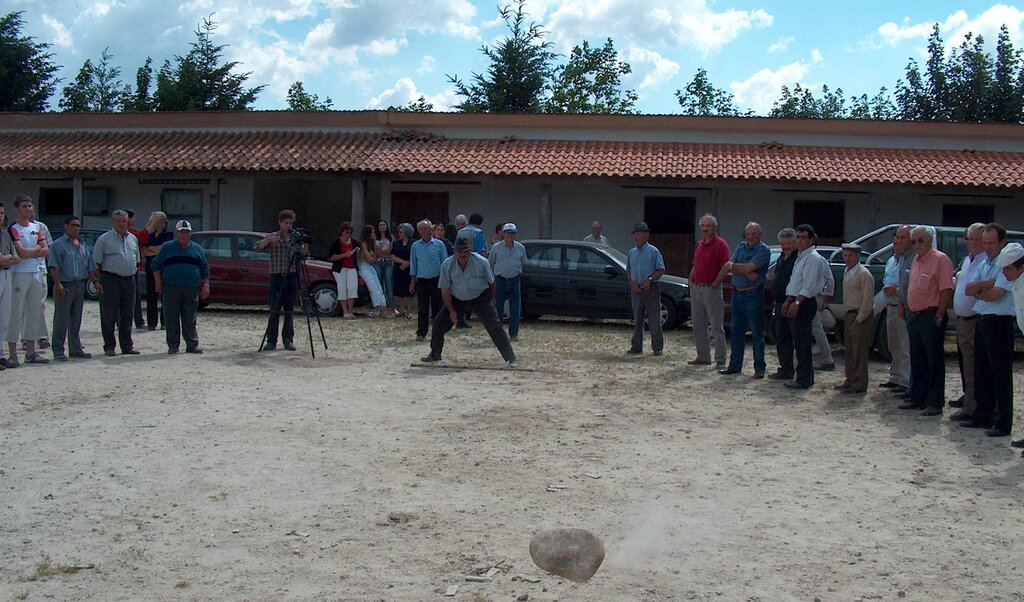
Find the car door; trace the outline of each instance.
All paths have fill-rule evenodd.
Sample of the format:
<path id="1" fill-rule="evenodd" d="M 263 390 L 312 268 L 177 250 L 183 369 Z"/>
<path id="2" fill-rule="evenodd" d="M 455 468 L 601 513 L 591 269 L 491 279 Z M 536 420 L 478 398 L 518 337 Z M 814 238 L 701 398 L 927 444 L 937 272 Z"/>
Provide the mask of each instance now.
<path id="1" fill-rule="evenodd" d="M 255 246 L 262 237 L 258 234 L 236 234 L 233 239 L 238 269 L 238 286 L 239 294 L 245 298 L 247 303 L 267 303 L 270 277 L 269 266 L 269 250 L 256 250 Z"/>
<path id="2" fill-rule="evenodd" d="M 237 265 L 233 257 L 232 248 L 232 238 L 231 234 L 210 233 L 201 235 L 197 233 L 193 238 L 203 249 L 210 271 L 210 291 L 209 302 L 221 302 L 238 303 L 236 285 L 239 277 Z"/>
<path id="3" fill-rule="evenodd" d="M 560 244 L 533 243 L 526 246 L 527 260 L 522 279 L 522 304 L 524 313 L 537 315 L 545 313 L 562 314 L 563 310 L 565 279 L 562 256 L 564 252 Z"/>
<path id="4" fill-rule="evenodd" d="M 565 251 L 565 265 L 566 281 L 565 304 L 574 315 L 599 318 L 630 317 L 628 280 L 625 271 L 612 260 L 602 253 L 592 248 L 584 247 L 566 246 Z"/>

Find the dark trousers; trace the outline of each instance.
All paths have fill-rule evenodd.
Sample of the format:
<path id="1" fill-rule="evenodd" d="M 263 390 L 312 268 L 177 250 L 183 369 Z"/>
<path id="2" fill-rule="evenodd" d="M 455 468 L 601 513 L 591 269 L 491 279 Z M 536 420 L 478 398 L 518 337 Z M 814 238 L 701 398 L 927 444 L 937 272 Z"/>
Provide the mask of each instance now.
<path id="1" fill-rule="evenodd" d="M 910 391 L 911 395 L 910 402 L 917 405 L 938 408 L 944 407 L 945 401 L 944 396 L 945 374 L 944 351 L 945 318 L 940 325 L 936 325 L 936 309 L 929 309 L 919 312 L 911 312 L 907 320 L 910 349 L 912 382 Z"/>
<path id="2" fill-rule="evenodd" d="M 750 330 L 752 337 L 752 348 L 754 369 L 756 374 L 764 374 L 766 368 L 764 334 L 764 292 L 763 287 L 759 287 L 748 291 L 734 291 L 732 297 L 732 311 L 730 329 L 730 345 L 731 349 L 729 367 L 738 370 L 742 368 L 745 349 L 746 332 Z"/>
<path id="3" fill-rule="evenodd" d="M 631 343 L 631 351 L 642 352 L 645 322 L 651 333 L 651 347 L 654 352 L 662 352 L 664 343 L 663 332 L 661 324 L 661 315 L 660 284 L 656 281 L 651 283 L 649 291 L 631 292 L 631 299 L 634 327 Z"/>
<path id="4" fill-rule="evenodd" d="M 197 349 L 199 344 L 197 332 L 198 287 L 171 286 L 164 284 L 162 294 L 165 317 L 166 339 L 169 350 L 178 351 L 182 335 L 188 350 Z"/>
<path id="5" fill-rule="evenodd" d="M 156 329 L 159 324 L 166 324 L 164 317 L 164 313 L 160 309 L 160 294 L 155 291 L 155 278 L 152 271 L 146 270 L 146 282 L 147 286 L 146 293 L 146 302 L 147 324 L 150 329 Z"/>
<path id="6" fill-rule="evenodd" d="M 65 340 L 67 344 L 67 350 L 71 353 L 82 353 L 82 348 L 80 332 L 86 285 L 86 280 L 63 282 L 65 294 L 62 298 L 53 297 L 54 307 L 54 313 L 51 343 L 54 357 L 65 355 Z"/>
<path id="7" fill-rule="evenodd" d="M 272 274 L 270 282 L 270 305 L 271 313 L 268 321 L 267 344 L 277 345 L 279 320 L 283 313 L 283 326 L 281 332 L 281 337 L 284 343 L 292 343 L 294 336 L 294 311 L 296 298 L 298 290 L 298 279 L 296 274 L 292 272 L 287 274 Z"/>
<path id="8" fill-rule="evenodd" d="M 504 306 L 507 300 L 509 307 L 509 326 L 508 333 L 510 337 L 514 337 L 518 336 L 520 324 L 521 312 L 521 277 L 507 278 L 495 276 L 495 302 L 496 310 L 500 318 L 504 311 Z"/>
<path id="9" fill-rule="evenodd" d="M 417 278 L 415 282 L 415 289 L 418 311 L 416 336 L 425 337 L 428 332 L 430 324 L 436 314 L 441 313 L 444 306 L 440 290 L 438 287 L 439 277 L 432 278 Z"/>
<path id="10" fill-rule="evenodd" d="M 776 302 L 773 317 L 773 323 L 775 328 L 776 346 L 779 364 L 778 372 L 781 379 L 788 380 L 794 378 L 795 373 L 794 362 L 794 344 L 791 320 L 782 313 L 783 302 Z"/>
<path id="11" fill-rule="evenodd" d="M 142 309 L 142 302 L 140 280 L 140 276 L 137 271 L 134 278 L 135 284 L 135 298 L 133 312 L 133 318 L 136 327 L 141 327 L 145 324 Z"/>
<path id="12" fill-rule="evenodd" d="M 117 341 L 120 345 L 121 351 L 125 352 L 133 348 L 132 332 L 133 322 L 133 314 L 136 296 L 135 276 L 124 278 L 103 271 L 100 278 L 103 291 L 100 300 L 101 331 L 103 338 L 105 351 L 115 350 L 115 325 L 117 332 Z"/>
<path id="13" fill-rule="evenodd" d="M 458 314 L 471 310 L 476 313 L 505 361 L 514 361 L 516 358 L 509 339 L 501 325 L 495 309 L 490 288 L 473 300 L 462 300 L 452 297 L 452 301 L 454 308 Z M 430 344 L 432 356 L 440 358 L 443 350 L 445 334 L 452 329 L 454 325 L 451 320 L 449 311 L 445 308 L 438 312 L 434 318 Z M 416 281 L 418 288 L 420 280 Z"/>
<path id="14" fill-rule="evenodd" d="M 812 323 L 817 312 L 817 303 L 814 297 L 802 300 L 796 317 L 791 319 L 791 329 L 796 357 L 796 381 L 803 386 L 809 387 L 814 384 L 813 343 Z"/>
<path id="15" fill-rule="evenodd" d="M 1013 415 L 1013 384 L 1012 373 L 1014 320 L 1013 316 L 982 315 L 976 323 L 975 354 L 975 389 L 976 409 L 973 415 L 975 421 L 981 423 L 992 423 L 994 428 L 1008 432 L 1011 430 Z"/>

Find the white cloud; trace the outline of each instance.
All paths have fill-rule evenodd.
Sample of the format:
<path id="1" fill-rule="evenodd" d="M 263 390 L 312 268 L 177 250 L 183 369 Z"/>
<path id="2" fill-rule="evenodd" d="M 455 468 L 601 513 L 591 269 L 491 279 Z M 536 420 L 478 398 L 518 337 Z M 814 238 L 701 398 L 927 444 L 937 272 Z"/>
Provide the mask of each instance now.
<path id="1" fill-rule="evenodd" d="M 390 107 L 401 107 L 417 100 L 422 96 L 433 105 L 435 111 L 449 111 L 460 101 L 453 90 L 446 90 L 437 95 L 429 95 L 419 91 L 414 81 L 409 78 L 401 78 L 391 87 L 369 101 L 366 108 L 371 109 L 384 109 Z"/>
<path id="2" fill-rule="evenodd" d="M 642 43 L 646 45 L 672 47 L 689 46 L 706 55 L 719 49 L 736 39 L 743 31 L 771 26 L 774 18 L 763 9 L 714 11 L 709 0 L 650 0 L 639 4 L 631 0 L 566 0 L 551 16 L 547 25 L 553 41 L 561 48 L 566 49 L 577 43 L 579 39 L 611 37 L 618 42 Z"/>
<path id="3" fill-rule="evenodd" d="M 420 65 L 417 67 L 416 72 L 422 74 L 431 73 L 435 70 L 436 66 L 436 60 L 433 56 L 429 55 L 425 55 L 422 59 Z"/>
<path id="4" fill-rule="evenodd" d="M 631 47 L 625 53 L 624 60 L 633 68 L 633 76 L 637 77 L 643 74 L 643 79 L 637 87 L 638 91 L 648 88 L 655 88 L 672 79 L 678 74 L 680 67 L 679 63 L 666 58 L 654 51 L 637 47 Z"/>
<path id="5" fill-rule="evenodd" d="M 334 25 L 331 43 L 338 47 L 366 47 L 372 44 L 404 43 L 405 36 L 410 32 L 425 34 L 439 34 L 472 39 L 478 35 L 478 29 L 470 23 L 476 12 L 475 7 L 467 0 L 366 0 L 362 2 L 346 2 L 338 5 L 330 12 Z"/>
<path id="6" fill-rule="evenodd" d="M 801 60 L 781 67 L 774 71 L 767 68 L 759 70 L 744 81 L 732 82 L 730 86 L 737 105 L 742 109 L 748 108 L 759 114 L 767 114 L 779 96 L 783 85 L 791 87 L 798 82 L 810 71 L 808 65 Z"/>
<path id="7" fill-rule="evenodd" d="M 779 40 L 768 47 L 768 52 L 772 53 L 785 51 L 791 44 L 796 39 L 792 36 L 787 37 L 783 36 L 780 36 Z"/>
<path id="8" fill-rule="evenodd" d="M 824 63 L 824 59 L 822 53 L 818 48 L 814 48 L 811 53 L 812 61 L 815 65 L 820 65 Z"/>
<path id="9" fill-rule="evenodd" d="M 73 44 L 73 38 L 71 32 L 63 23 L 47 14 L 44 14 L 42 18 L 45 25 L 52 30 L 52 37 L 51 41 L 53 45 L 62 48 L 71 49 Z"/>
<path id="10" fill-rule="evenodd" d="M 965 10 L 958 10 L 939 23 L 940 31 L 947 46 L 957 46 L 962 42 L 966 32 L 984 36 L 988 45 L 993 48 L 1001 26 L 1006 25 L 1012 41 L 1018 45 L 1022 40 L 1022 26 L 1024 26 L 1024 11 L 1015 7 L 997 3 L 972 19 Z M 926 40 L 932 32 L 934 22 L 911 23 L 907 17 L 899 23 L 887 22 L 879 26 L 874 34 L 861 42 L 862 46 L 874 48 L 894 47 L 906 42 L 920 42 Z"/>

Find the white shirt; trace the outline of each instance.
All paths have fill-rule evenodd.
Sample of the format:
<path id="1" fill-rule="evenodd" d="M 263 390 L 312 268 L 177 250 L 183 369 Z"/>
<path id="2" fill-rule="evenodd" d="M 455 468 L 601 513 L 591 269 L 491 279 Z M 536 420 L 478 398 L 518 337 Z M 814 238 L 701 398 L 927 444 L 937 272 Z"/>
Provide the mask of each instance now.
<path id="1" fill-rule="evenodd" d="M 1015 308 L 1016 316 L 1018 327 L 1024 330 L 1024 274 L 1012 282 L 1012 292 Z"/>
<path id="2" fill-rule="evenodd" d="M 974 309 L 976 298 L 966 295 L 966 288 L 978 266 L 982 263 L 983 253 L 979 253 L 972 258 L 968 255 L 962 262 L 960 271 L 957 276 L 954 292 L 953 303 L 955 314 L 959 317 L 970 317 L 978 314 Z"/>
<path id="3" fill-rule="evenodd" d="M 787 296 L 795 297 L 800 296 L 807 298 L 816 297 L 822 294 L 825 290 L 828 277 L 832 273 L 828 261 L 818 253 L 814 245 L 799 254 L 793 269 L 793 273 L 786 291 Z"/>

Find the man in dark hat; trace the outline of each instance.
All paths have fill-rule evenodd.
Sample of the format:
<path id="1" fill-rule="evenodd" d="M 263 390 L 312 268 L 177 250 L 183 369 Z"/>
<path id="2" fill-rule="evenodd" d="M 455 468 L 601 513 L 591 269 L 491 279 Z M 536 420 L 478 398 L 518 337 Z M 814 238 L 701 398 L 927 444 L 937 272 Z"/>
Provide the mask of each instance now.
<path id="1" fill-rule="evenodd" d="M 650 231 L 646 222 L 637 222 L 632 231 L 635 246 L 629 250 L 627 262 L 627 273 L 631 292 L 634 326 L 634 330 L 630 348 L 627 353 L 632 356 L 642 354 L 644 326 L 646 320 L 650 329 L 652 350 L 655 356 L 662 356 L 664 343 L 661 323 L 660 286 L 658 280 L 665 272 L 664 260 L 659 250 L 648 242 Z"/>
<path id="2" fill-rule="evenodd" d="M 519 366 L 508 336 L 502 328 L 495 309 L 495 278 L 488 260 L 472 251 L 473 240 L 459 236 L 455 244 L 455 254 L 442 262 L 438 286 L 445 306 L 434 317 L 430 344 L 431 348 L 430 354 L 422 358 L 422 362 L 436 362 L 441 361 L 445 335 L 458 320 L 460 314 L 472 309 L 477 315 L 510 369 Z"/>

